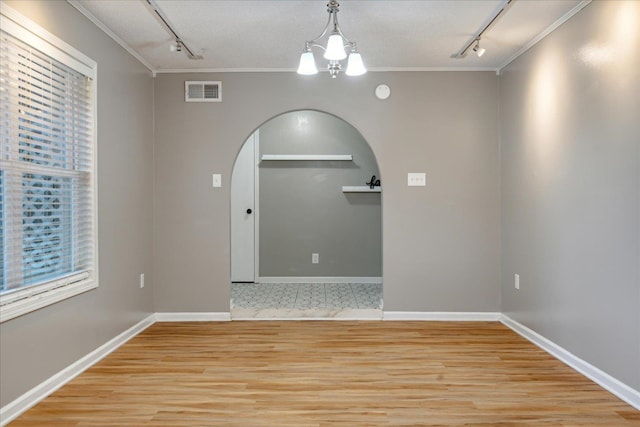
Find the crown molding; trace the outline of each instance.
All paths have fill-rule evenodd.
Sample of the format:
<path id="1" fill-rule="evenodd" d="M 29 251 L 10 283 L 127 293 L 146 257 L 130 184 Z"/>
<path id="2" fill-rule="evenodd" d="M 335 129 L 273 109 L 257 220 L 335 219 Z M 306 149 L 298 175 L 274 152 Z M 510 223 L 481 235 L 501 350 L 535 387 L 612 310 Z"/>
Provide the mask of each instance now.
<path id="1" fill-rule="evenodd" d="M 110 29 L 94 15 L 85 8 L 76 0 L 67 0 L 68 5 L 69 4 L 77 10 L 94 24 L 123 48 L 149 70 L 155 76 L 156 72 L 155 68 L 150 64 L 136 51 Z"/>
<path id="2" fill-rule="evenodd" d="M 571 10 L 566 13 L 543 31 L 509 58 L 503 63 L 497 67 L 496 72 L 499 76 L 503 69 L 520 56 L 526 52 L 567 21 L 591 3 L 592 0 L 583 0 Z"/>

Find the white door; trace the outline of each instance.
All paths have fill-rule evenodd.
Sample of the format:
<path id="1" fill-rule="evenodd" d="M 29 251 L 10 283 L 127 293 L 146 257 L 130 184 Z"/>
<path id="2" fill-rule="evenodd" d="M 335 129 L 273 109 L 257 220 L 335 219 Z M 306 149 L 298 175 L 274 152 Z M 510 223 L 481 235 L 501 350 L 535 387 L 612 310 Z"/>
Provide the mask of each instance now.
<path id="1" fill-rule="evenodd" d="M 237 158 L 232 172 L 231 189 L 231 282 L 255 282 L 255 227 L 256 223 L 255 200 L 255 179 L 258 130 L 247 139 Z"/>

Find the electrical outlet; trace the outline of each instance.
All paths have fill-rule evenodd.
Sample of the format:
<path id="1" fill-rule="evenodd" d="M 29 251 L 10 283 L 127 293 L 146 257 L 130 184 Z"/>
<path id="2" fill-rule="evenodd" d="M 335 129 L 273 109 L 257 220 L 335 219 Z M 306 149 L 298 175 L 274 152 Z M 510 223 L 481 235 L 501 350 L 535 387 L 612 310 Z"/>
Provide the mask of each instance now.
<path id="1" fill-rule="evenodd" d="M 407 185 L 410 186 L 426 186 L 426 174 L 424 173 L 408 173 L 407 178 Z"/>
<path id="2" fill-rule="evenodd" d="M 139 281 L 140 288 L 144 288 L 145 284 L 145 279 L 144 274 L 140 274 L 140 283 Z"/>
<path id="3" fill-rule="evenodd" d="M 519 290 L 520 288 L 520 279 L 519 274 L 515 274 L 514 277 L 514 286 L 516 290 Z"/>
<path id="4" fill-rule="evenodd" d="M 312 263 L 314 264 L 318 264 L 319 262 L 319 254 L 317 253 L 312 253 Z"/>

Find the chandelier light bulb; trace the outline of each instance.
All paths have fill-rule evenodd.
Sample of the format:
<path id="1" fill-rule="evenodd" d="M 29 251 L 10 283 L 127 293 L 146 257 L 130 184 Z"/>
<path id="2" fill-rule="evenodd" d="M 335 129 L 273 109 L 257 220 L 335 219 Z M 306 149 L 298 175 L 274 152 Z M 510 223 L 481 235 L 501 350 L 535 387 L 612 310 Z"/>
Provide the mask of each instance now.
<path id="1" fill-rule="evenodd" d="M 328 40 L 327 46 L 324 54 L 324 58 L 328 60 L 341 60 L 346 59 L 347 55 L 344 48 L 344 44 L 342 36 L 338 32 L 334 30 Z"/>
<path id="2" fill-rule="evenodd" d="M 349 54 L 347 68 L 345 73 L 349 76 L 359 76 L 365 74 L 367 71 L 363 63 L 361 55 L 357 52 L 353 52 Z"/>
<path id="3" fill-rule="evenodd" d="M 318 70 L 316 66 L 314 57 L 313 52 L 309 51 L 301 53 L 299 66 L 296 73 L 303 75 L 313 75 L 318 73 Z"/>

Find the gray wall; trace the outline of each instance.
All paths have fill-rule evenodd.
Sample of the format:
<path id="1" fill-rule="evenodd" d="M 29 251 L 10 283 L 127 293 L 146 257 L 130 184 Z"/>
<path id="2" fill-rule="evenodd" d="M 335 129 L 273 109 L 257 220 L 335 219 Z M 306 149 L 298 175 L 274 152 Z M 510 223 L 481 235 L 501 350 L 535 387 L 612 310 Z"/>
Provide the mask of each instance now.
<path id="1" fill-rule="evenodd" d="M 155 247 L 156 309 L 160 312 L 229 312 L 230 260 L 229 178 L 237 152 L 249 135 L 264 122 L 284 112 L 302 109 L 315 109 L 337 115 L 355 127 L 374 150 L 384 182 L 382 200 L 384 310 L 397 311 L 497 311 L 499 307 L 499 232 L 498 77 L 492 72 L 405 72 L 401 73 L 370 73 L 359 78 L 340 77 L 332 81 L 325 72 L 309 78 L 292 73 L 224 73 L 160 74 L 155 78 Z M 224 97 L 222 103 L 184 103 L 184 80 L 222 80 Z M 427 172 L 427 187 L 407 187 L 407 172 Z M 389 84 L 392 96 L 384 102 L 374 98 L 374 88 L 381 83 Z M 223 174 L 223 188 L 211 188 L 211 173 Z"/>
<path id="2" fill-rule="evenodd" d="M 638 390 L 640 385 L 640 80 L 637 73 L 640 68 L 640 2 L 608 2 L 594 2 L 509 66 L 500 79 L 501 105 L 502 231 L 502 311 L 580 357 Z M 520 274 L 520 291 L 514 290 L 514 276 Z"/>
<path id="3" fill-rule="evenodd" d="M 381 194 L 342 193 L 342 185 L 365 185 L 373 175 L 380 177 L 375 157 L 369 146 L 356 129 L 339 118 L 322 112 L 306 110 L 283 114 L 260 126 L 259 145 L 261 154 L 352 154 L 354 161 L 262 161 L 259 165 L 259 242 L 260 246 L 259 267 L 260 276 L 304 276 L 381 277 L 382 249 Z M 316 265 L 311 262 L 312 253 L 318 253 L 320 262 Z"/>
<path id="4" fill-rule="evenodd" d="M 152 219 L 153 157 L 153 82 L 148 71 L 93 24 L 64 1 L 7 1 L 9 5 L 98 62 L 98 156 L 99 252 L 100 288 L 0 324 L 0 406 L 8 403 L 133 325 L 153 311 Z M 146 287 L 141 290 L 138 285 L 139 273 L 145 273 Z"/>

